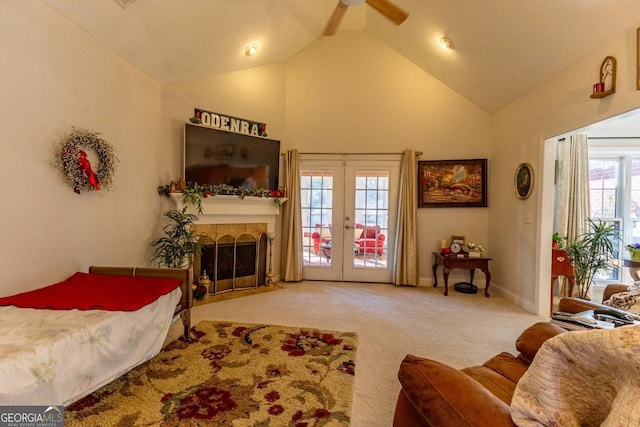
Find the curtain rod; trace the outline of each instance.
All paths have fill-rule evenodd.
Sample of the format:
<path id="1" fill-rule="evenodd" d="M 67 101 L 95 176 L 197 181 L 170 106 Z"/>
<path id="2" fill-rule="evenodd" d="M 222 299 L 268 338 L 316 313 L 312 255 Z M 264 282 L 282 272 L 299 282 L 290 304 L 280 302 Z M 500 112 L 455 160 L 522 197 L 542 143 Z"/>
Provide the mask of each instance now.
<path id="1" fill-rule="evenodd" d="M 586 139 L 640 139 L 640 137 L 589 137 Z"/>
<path id="2" fill-rule="evenodd" d="M 299 152 L 299 154 L 310 155 L 394 155 L 403 154 L 402 152 L 398 153 L 399 152 L 384 152 L 366 153 L 358 152 L 360 153 L 352 152 L 331 153 L 323 152 Z M 416 151 L 416 156 L 420 156 L 424 153 L 421 151 Z M 287 153 L 281 153 L 282 156 Z"/>

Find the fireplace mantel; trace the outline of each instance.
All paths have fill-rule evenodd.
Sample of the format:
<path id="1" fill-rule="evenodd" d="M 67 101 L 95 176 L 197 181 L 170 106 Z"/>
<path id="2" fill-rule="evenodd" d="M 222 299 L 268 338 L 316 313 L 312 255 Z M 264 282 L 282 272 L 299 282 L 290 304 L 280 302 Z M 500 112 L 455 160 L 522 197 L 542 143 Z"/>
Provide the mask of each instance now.
<path id="1" fill-rule="evenodd" d="M 274 198 L 268 198 L 251 196 L 247 196 L 243 198 L 233 195 L 217 195 L 201 199 L 202 213 L 198 213 L 196 208 L 192 206 L 188 206 L 188 212 L 196 215 L 200 218 L 195 224 L 214 224 L 263 223 L 267 224 L 267 232 L 275 232 L 275 221 L 280 212 L 280 208 L 275 203 Z M 170 196 L 179 210 L 184 207 L 182 193 L 171 193 Z M 281 198 L 282 203 L 286 202 L 287 198 Z"/>

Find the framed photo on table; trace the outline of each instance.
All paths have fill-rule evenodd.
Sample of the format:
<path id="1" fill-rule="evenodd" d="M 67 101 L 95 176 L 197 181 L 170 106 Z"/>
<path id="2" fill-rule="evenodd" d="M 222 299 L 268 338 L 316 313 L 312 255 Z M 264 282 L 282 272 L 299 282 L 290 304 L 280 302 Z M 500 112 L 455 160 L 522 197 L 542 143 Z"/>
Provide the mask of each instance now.
<path id="1" fill-rule="evenodd" d="M 466 159 L 460 160 L 419 161 L 418 168 L 418 188 L 419 194 L 418 207 L 487 207 L 487 159 Z"/>
<path id="2" fill-rule="evenodd" d="M 528 199 L 533 191 L 534 183 L 534 174 L 532 166 L 528 163 L 521 163 L 517 168 L 514 177 L 514 190 L 516 194 L 519 199 Z"/>

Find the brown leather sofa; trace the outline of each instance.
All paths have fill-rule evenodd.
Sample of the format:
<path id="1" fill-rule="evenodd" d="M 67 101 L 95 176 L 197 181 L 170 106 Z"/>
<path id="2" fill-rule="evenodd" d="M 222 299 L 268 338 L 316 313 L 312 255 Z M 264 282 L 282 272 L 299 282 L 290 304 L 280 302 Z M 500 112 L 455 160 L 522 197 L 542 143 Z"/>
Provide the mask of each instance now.
<path id="1" fill-rule="evenodd" d="M 459 370 L 436 361 L 408 354 L 400 365 L 398 376 L 402 388 L 398 396 L 393 423 L 394 427 L 433 426 L 480 426 L 487 427 L 514 426 L 510 414 L 510 404 L 517 383 L 528 368 L 541 345 L 548 339 L 566 330 L 550 322 L 541 322 L 528 327 L 516 340 L 517 357 L 505 352 L 493 357 L 482 365 Z M 605 308 L 601 305 L 575 298 L 563 298 L 559 305 L 559 310 L 574 313 L 596 308 Z"/>

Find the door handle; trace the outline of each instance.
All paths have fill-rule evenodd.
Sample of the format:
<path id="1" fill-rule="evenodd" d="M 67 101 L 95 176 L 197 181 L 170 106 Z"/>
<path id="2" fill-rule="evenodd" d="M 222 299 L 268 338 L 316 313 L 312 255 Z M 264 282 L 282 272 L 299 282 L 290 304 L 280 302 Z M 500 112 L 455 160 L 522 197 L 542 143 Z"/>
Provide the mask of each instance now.
<path id="1" fill-rule="evenodd" d="M 346 224 L 345 229 L 350 229 L 353 227 L 349 225 L 347 225 Z"/>

